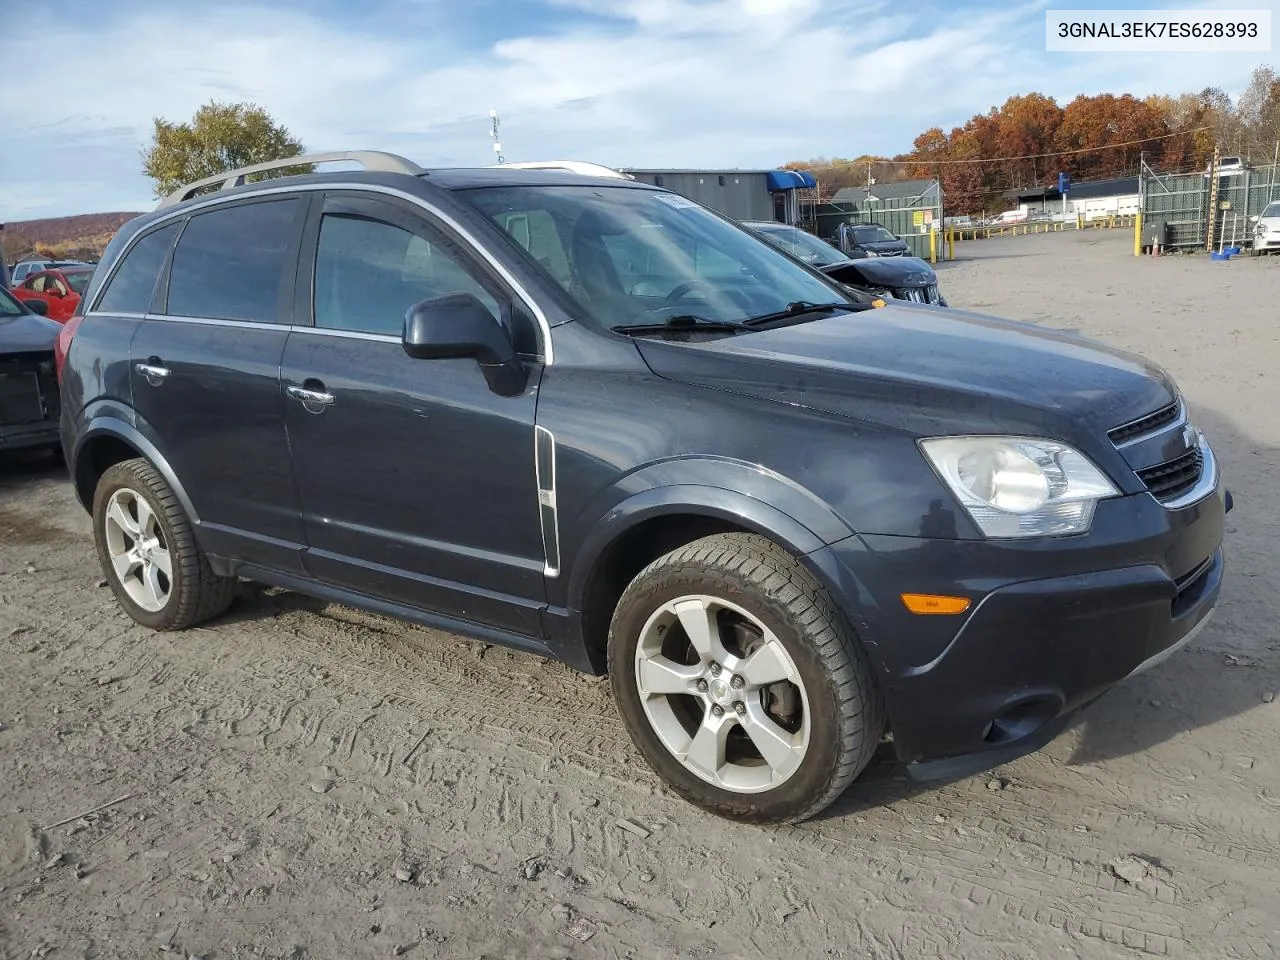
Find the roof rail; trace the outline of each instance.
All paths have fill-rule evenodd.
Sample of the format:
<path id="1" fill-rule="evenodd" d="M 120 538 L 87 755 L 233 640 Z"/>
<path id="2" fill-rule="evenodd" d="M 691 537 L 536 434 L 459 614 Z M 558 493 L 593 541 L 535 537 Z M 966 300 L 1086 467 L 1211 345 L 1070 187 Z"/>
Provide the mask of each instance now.
<path id="1" fill-rule="evenodd" d="M 553 160 L 551 161 L 529 161 L 507 162 L 491 165 L 491 168 L 523 169 L 532 170 L 560 170 L 582 175 L 618 179 L 636 179 L 630 175 L 600 164 L 585 161 L 569 160 Z"/>
<path id="2" fill-rule="evenodd" d="M 423 168 L 403 157 L 394 154 L 378 151 L 341 151 L 326 153 L 302 155 L 278 159 L 221 173 L 187 184 L 163 198 L 156 209 L 160 209 L 180 203 L 191 198 L 203 188 L 214 186 L 224 190 L 243 185 L 247 175 L 274 170 L 320 163 L 344 161 L 361 163 L 366 171 L 388 172 L 418 175 L 424 172 Z"/>

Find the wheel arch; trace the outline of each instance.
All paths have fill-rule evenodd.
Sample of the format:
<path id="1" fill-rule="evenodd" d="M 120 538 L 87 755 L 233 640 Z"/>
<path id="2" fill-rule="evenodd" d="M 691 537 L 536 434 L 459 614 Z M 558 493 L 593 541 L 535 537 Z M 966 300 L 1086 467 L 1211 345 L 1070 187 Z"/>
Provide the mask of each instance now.
<path id="1" fill-rule="evenodd" d="M 150 440 L 131 424 L 108 412 L 89 418 L 87 425 L 77 438 L 71 457 L 71 470 L 77 498 L 86 511 L 92 510 L 94 492 L 103 473 L 117 463 L 136 457 L 144 458 L 154 466 L 174 493 L 193 527 L 198 527 L 199 519 L 185 490 L 168 462 Z"/>
<path id="2" fill-rule="evenodd" d="M 655 487 L 636 494 L 617 504 L 593 526 L 575 555 L 568 586 L 570 607 L 578 612 L 585 658 L 595 673 L 607 671 L 606 650 L 612 613 L 624 589 L 644 567 L 659 557 L 694 540 L 720 533 L 753 533 L 764 536 L 792 555 L 822 582 L 842 610 L 848 602 L 839 592 L 841 585 L 828 564 L 821 561 L 823 550 L 831 541 L 779 507 L 733 489 L 692 483 L 680 483 Z"/>

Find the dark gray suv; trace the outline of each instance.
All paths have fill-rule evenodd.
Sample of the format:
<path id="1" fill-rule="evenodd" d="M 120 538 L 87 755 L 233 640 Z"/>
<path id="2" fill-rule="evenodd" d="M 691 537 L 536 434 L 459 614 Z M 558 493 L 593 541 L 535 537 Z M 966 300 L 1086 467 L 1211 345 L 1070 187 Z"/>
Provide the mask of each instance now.
<path id="1" fill-rule="evenodd" d="M 860 773 L 890 728 L 894 752 L 919 779 L 960 776 L 1040 747 L 1082 706 L 1184 644 L 1203 626 L 1219 595 L 1226 494 L 1211 450 L 1166 374 L 1138 358 L 1075 336 L 934 306 L 865 308 L 833 281 L 693 201 L 641 183 L 561 172 L 494 169 L 424 171 L 394 155 L 356 153 L 287 159 L 191 185 L 118 232 L 58 345 L 64 448 L 107 578 L 125 611 L 159 630 L 184 628 L 224 612 L 241 577 L 359 606 L 609 673 L 620 711 L 644 757 L 686 798 L 720 814 L 751 821 L 799 820 L 823 809 Z M 357 160 L 365 170 L 244 182 L 251 173 L 333 159 Z"/>

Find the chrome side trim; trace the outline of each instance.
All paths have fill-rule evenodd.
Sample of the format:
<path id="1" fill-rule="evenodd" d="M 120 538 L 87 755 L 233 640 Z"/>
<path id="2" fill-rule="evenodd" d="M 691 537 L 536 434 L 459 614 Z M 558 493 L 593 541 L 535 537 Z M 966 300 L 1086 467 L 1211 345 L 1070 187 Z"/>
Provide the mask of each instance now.
<path id="1" fill-rule="evenodd" d="M 1211 607 L 1204 615 L 1200 621 L 1179 640 L 1148 658 L 1132 670 L 1125 679 L 1129 678 L 1147 671 L 1167 660 L 1194 640 L 1203 630 L 1212 618 L 1216 608 Z"/>
<path id="2" fill-rule="evenodd" d="M 114 271 L 139 239 L 161 224 L 210 207 L 263 196 L 332 190 L 349 190 L 393 196 L 418 206 L 450 228 L 507 283 L 535 319 L 543 342 L 543 363 L 549 367 L 554 363 L 554 350 L 549 322 L 545 314 L 525 288 L 479 241 L 454 218 L 431 203 L 406 191 L 378 184 L 341 181 L 286 185 L 226 196 L 213 196 L 202 200 L 189 202 L 150 222 L 145 229 L 134 236 L 105 270 L 103 284 L 95 299 L 99 300 L 112 279 Z"/>
<path id="3" fill-rule="evenodd" d="M 277 331 L 287 331 L 291 329 L 289 325 L 270 322 L 249 321 L 232 319 L 192 317 L 183 315 L 155 314 L 148 313 L 142 319 L 187 324 L 217 326 L 250 329 L 269 329 Z"/>
<path id="4" fill-rule="evenodd" d="M 375 334 L 356 331 L 350 331 L 297 325 L 290 327 L 292 333 L 304 334 L 358 340 L 397 344 L 402 344 L 402 337 L 380 334 Z"/>
<path id="5" fill-rule="evenodd" d="M 86 317 L 128 317 L 141 320 L 151 320 L 202 325 L 252 329 L 269 329 L 294 333 L 397 344 L 402 343 L 402 338 L 397 336 L 284 324 L 216 318 L 206 318 L 177 315 L 145 314 L 119 314 L 94 311 L 86 314 Z"/>
<path id="6" fill-rule="evenodd" d="M 535 426 L 535 473 L 538 492 L 538 503 L 545 557 L 544 576 L 556 578 L 560 571 L 560 555 L 558 531 L 558 507 L 556 495 L 556 442 L 552 432 L 541 426 Z"/>
<path id="7" fill-rule="evenodd" d="M 1202 470 L 1200 479 L 1190 490 L 1175 499 L 1167 501 L 1156 501 L 1168 510 L 1178 510 L 1195 504 L 1209 496 L 1217 490 L 1219 483 L 1219 472 L 1217 462 L 1207 439 L 1201 433 L 1199 441 L 1199 449 L 1202 455 Z"/>

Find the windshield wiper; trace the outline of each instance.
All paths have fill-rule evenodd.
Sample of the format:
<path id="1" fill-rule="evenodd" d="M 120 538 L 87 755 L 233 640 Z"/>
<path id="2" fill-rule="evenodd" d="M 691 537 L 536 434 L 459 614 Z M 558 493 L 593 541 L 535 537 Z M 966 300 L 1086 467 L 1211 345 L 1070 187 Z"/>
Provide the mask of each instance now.
<path id="1" fill-rule="evenodd" d="M 870 308 L 872 304 L 866 304 L 844 301 L 819 304 L 805 301 L 797 301 L 789 304 L 784 310 L 752 317 L 742 321 L 742 326 L 752 328 L 766 325 L 774 322 L 795 320 L 810 314 L 839 310 L 856 311 Z"/>
<path id="2" fill-rule="evenodd" d="M 663 333 L 674 331 L 737 332 L 744 329 L 744 324 L 726 321 L 713 321 L 699 316 L 684 314 L 666 318 L 662 323 L 625 325 L 612 328 L 615 332 L 626 334 L 645 334 L 659 332 Z"/>

